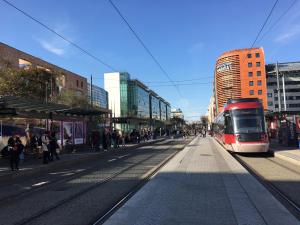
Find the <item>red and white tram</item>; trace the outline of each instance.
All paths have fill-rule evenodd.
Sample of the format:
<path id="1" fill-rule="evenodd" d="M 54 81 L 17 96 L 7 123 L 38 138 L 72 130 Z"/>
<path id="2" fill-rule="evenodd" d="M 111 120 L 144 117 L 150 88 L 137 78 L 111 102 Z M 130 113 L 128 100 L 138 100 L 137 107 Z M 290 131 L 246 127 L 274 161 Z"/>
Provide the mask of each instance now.
<path id="1" fill-rule="evenodd" d="M 215 138 L 228 150 L 234 152 L 242 152 L 246 153 L 257 152 L 269 152 L 269 143 L 267 134 L 266 129 L 263 106 L 260 100 L 256 98 L 243 98 L 241 99 L 237 99 L 229 100 L 227 104 L 224 108 L 222 112 L 217 116 L 213 124 L 213 130 Z"/>

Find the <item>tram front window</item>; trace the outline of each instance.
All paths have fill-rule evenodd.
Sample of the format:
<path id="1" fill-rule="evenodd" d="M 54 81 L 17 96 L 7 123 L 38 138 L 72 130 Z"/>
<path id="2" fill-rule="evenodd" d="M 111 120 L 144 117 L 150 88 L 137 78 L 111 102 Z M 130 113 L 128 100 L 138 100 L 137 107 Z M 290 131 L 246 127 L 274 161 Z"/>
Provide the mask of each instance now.
<path id="1" fill-rule="evenodd" d="M 265 132 L 264 122 L 264 118 L 262 109 L 236 109 L 232 111 L 234 128 L 234 132 L 239 134 L 244 133 L 260 133 Z"/>

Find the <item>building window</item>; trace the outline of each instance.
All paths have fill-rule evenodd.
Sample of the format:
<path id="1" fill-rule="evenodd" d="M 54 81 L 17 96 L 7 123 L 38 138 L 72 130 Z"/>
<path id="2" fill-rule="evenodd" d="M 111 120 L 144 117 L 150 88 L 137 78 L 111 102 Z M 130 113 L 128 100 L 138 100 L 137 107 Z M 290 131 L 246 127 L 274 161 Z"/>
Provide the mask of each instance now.
<path id="1" fill-rule="evenodd" d="M 258 80 L 257 83 L 258 86 L 261 86 L 262 85 L 262 81 L 260 80 Z"/>
<path id="2" fill-rule="evenodd" d="M 268 97 L 272 97 L 272 93 L 268 93 L 267 95 Z"/>
<path id="3" fill-rule="evenodd" d="M 81 88 L 83 88 L 83 81 L 81 81 Z"/>
<path id="4" fill-rule="evenodd" d="M 273 106 L 273 102 L 268 102 L 268 106 Z"/>
<path id="5" fill-rule="evenodd" d="M 256 67 L 260 67 L 261 63 L 260 65 L 260 62 L 256 62 Z"/>
<path id="6" fill-rule="evenodd" d="M 250 95 L 254 95 L 254 90 L 250 90 L 249 93 Z"/>
<path id="7" fill-rule="evenodd" d="M 253 72 L 248 72 L 248 77 L 253 77 Z"/>
<path id="8" fill-rule="evenodd" d="M 254 84 L 254 82 L 253 81 L 249 81 L 249 86 L 253 86 Z"/>
<path id="9" fill-rule="evenodd" d="M 261 76 L 261 71 L 257 71 L 257 76 Z"/>
<path id="10" fill-rule="evenodd" d="M 76 80 L 76 86 L 79 87 L 79 82 L 80 81 Z"/>
<path id="11" fill-rule="evenodd" d="M 256 58 L 259 58 L 260 57 L 260 53 L 255 53 Z"/>
<path id="12" fill-rule="evenodd" d="M 248 59 L 249 58 L 252 58 L 252 55 L 251 54 L 247 54 Z"/>
<path id="13" fill-rule="evenodd" d="M 252 66 L 252 62 L 248 62 L 248 68 L 251 68 Z"/>
<path id="14" fill-rule="evenodd" d="M 258 95 L 262 95 L 262 90 L 258 90 Z"/>

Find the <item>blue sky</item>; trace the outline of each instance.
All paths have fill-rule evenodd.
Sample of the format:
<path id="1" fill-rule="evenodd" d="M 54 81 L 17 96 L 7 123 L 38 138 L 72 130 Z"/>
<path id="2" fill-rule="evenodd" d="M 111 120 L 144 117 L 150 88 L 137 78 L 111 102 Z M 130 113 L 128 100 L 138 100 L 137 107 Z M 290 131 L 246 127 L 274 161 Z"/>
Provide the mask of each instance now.
<path id="1" fill-rule="evenodd" d="M 114 0 L 114 2 L 174 81 L 191 80 L 179 83 L 180 95 L 147 54 L 121 19 L 114 10 L 107 0 L 89 0 L 85 1 L 53 0 L 40 1 L 36 0 L 9 0 L 14 4 L 114 67 L 121 71 L 128 71 L 133 78 L 138 78 L 171 103 L 172 107 L 180 107 L 184 111 L 186 119 L 192 120 L 205 113 L 212 93 L 212 84 L 215 60 L 223 52 L 233 49 L 250 47 L 273 4 L 274 0 L 209 0 Z M 103 73 L 111 71 L 91 58 L 83 54 L 75 48 L 18 12 L 0 0 L 0 41 L 88 78 L 92 73 L 96 84 L 103 87 Z M 262 34 L 267 33 L 256 45 L 264 48 L 267 63 L 278 61 L 300 61 L 300 0 L 296 3 L 288 13 L 269 32 L 268 30 L 277 19 L 289 6 L 295 0 L 279 0 L 270 20 Z"/>

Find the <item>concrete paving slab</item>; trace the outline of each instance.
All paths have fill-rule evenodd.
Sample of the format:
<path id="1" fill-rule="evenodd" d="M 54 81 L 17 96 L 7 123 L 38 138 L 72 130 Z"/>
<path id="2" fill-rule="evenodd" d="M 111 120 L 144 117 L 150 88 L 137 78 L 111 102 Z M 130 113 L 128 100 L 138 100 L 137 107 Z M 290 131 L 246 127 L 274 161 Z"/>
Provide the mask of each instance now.
<path id="1" fill-rule="evenodd" d="M 236 224 L 241 225 L 273 225 L 300 224 L 298 220 L 294 217 L 251 175 L 227 152 L 222 148 L 211 138 L 202 138 L 198 137 L 191 142 L 187 147 L 178 154 L 164 167 L 137 193 L 114 214 L 106 221 L 106 225 L 122 224 L 127 225 L 147 224 L 156 225 L 162 224 L 167 225 L 175 224 L 232 225 Z"/>

